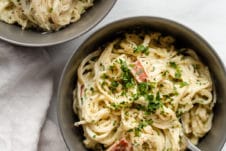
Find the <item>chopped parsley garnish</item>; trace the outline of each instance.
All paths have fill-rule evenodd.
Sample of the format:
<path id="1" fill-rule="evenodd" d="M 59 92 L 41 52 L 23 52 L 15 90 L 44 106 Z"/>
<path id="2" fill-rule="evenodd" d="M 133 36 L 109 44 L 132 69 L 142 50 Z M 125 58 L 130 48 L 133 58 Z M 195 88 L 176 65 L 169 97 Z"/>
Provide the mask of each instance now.
<path id="1" fill-rule="evenodd" d="M 174 78 L 179 79 L 181 78 L 181 70 L 178 65 L 174 62 L 169 62 L 169 65 L 170 67 L 175 69 L 176 71 L 174 77 Z"/>
<path id="2" fill-rule="evenodd" d="M 116 81 L 112 81 L 110 87 L 109 87 L 112 92 L 115 92 L 117 87 L 119 86 L 119 83 Z"/>
<path id="3" fill-rule="evenodd" d="M 134 78 L 133 77 L 125 61 L 124 61 L 120 59 L 119 62 L 121 66 L 122 67 L 120 67 L 122 71 L 121 80 L 122 86 L 126 89 L 133 87 L 135 84 Z"/>
<path id="4" fill-rule="evenodd" d="M 138 86 L 139 93 L 142 95 L 148 94 L 149 93 L 151 89 L 151 85 L 147 82 L 141 82 L 143 83 L 139 83 Z"/>
<path id="5" fill-rule="evenodd" d="M 133 107 L 138 110 L 146 111 L 147 108 L 144 106 L 139 104 L 135 104 Z"/>
<path id="6" fill-rule="evenodd" d="M 134 101 L 139 100 L 137 99 L 141 96 L 139 94 L 135 93 L 136 94 L 132 94 L 132 100 Z"/>
<path id="7" fill-rule="evenodd" d="M 100 63 L 100 68 L 101 70 L 105 70 L 105 65 L 104 67 L 103 63 Z"/>
<path id="8" fill-rule="evenodd" d="M 178 110 L 176 112 L 177 119 L 178 117 L 180 119 L 183 113 L 182 111 Z"/>
<path id="9" fill-rule="evenodd" d="M 123 101 L 119 103 L 114 103 L 114 102 L 110 104 L 112 106 L 110 106 L 113 110 L 117 110 L 128 107 L 128 104 L 124 101 Z"/>
<path id="10" fill-rule="evenodd" d="M 139 45 L 135 48 L 134 49 L 134 53 L 145 53 L 143 54 L 148 55 L 150 53 L 148 49 L 148 47 L 146 47 L 143 45 Z"/>
<path id="11" fill-rule="evenodd" d="M 175 75 L 174 75 L 176 79 L 180 79 L 181 77 L 181 70 L 180 69 L 176 69 Z"/>
<path id="12" fill-rule="evenodd" d="M 153 113 L 154 112 L 161 107 L 162 107 L 163 103 L 162 105 L 160 94 L 158 91 L 155 98 L 153 95 L 147 95 L 148 104 L 146 112 L 148 114 L 149 113 Z"/>
<path id="13" fill-rule="evenodd" d="M 107 82 L 105 81 L 104 80 L 101 84 L 102 89 L 105 85 L 107 85 Z"/>
<path id="14" fill-rule="evenodd" d="M 140 136 L 140 133 L 143 128 L 147 126 L 152 124 L 153 122 L 151 119 L 149 120 L 143 120 L 139 123 L 138 128 L 137 126 L 134 130 L 135 136 Z"/>
<path id="15" fill-rule="evenodd" d="M 188 83 L 183 81 L 184 82 L 181 82 L 179 83 L 180 87 L 181 88 L 188 85 Z"/>
<path id="16" fill-rule="evenodd" d="M 109 65 L 109 70 L 111 70 L 112 74 L 113 72 L 115 68 L 116 67 L 112 65 L 110 67 Z"/>
<path id="17" fill-rule="evenodd" d="M 113 109 L 115 110 L 119 110 L 120 108 L 120 104 L 112 103 L 110 104 Z"/>
<path id="18" fill-rule="evenodd" d="M 169 62 L 170 67 L 176 69 L 177 68 L 177 64 L 174 62 Z"/>
<path id="19" fill-rule="evenodd" d="M 169 72 L 168 70 L 161 72 L 162 76 L 166 76 Z"/>
<path id="20" fill-rule="evenodd" d="M 172 94 L 178 96 L 176 95 L 180 95 L 179 94 L 176 87 L 174 85 L 174 89 Z"/>
<path id="21" fill-rule="evenodd" d="M 154 82 L 141 82 L 143 83 L 139 83 L 138 86 L 138 94 L 141 95 L 145 95 L 150 93 L 153 88 L 155 88 L 155 84 L 157 83 Z"/>
<path id="22" fill-rule="evenodd" d="M 146 101 L 148 102 L 146 106 L 144 105 L 136 104 L 136 102 L 134 102 L 134 105 L 132 107 L 138 110 L 142 110 L 143 111 L 147 114 L 153 113 L 158 109 L 163 106 L 163 104 L 161 100 L 160 94 L 159 92 L 155 95 L 157 96 L 151 95 L 153 94 L 148 94 L 144 95 Z M 138 96 L 134 96 L 136 97 Z M 135 98 L 137 99 L 139 98 Z"/>
<path id="23" fill-rule="evenodd" d="M 103 79 L 107 79 L 109 76 L 108 75 L 104 73 L 104 74 L 101 75 L 102 80 Z"/>
<path id="24" fill-rule="evenodd" d="M 128 100 L 133 101 L 132 105 L 131 103 L 128 104 L 125 102 L 124 101 L 120 103 L 111 103 L 110 108 L 112 108 L 114 110 L 118 110 L 120 109 L 129 107 L 129 106 L 138 110 L 142 110 L 146 113 L 151 114 L 149 113 L 153 113 L 163 105 L 161 101 L 160 93 L 159 92 L 154 95 L 152 90 L 155 88 L 156 84 L 155 82 L 145 82 L 137 83 L 134 78 L 129 69 L 126 63 L 126 62 L 121 59 L 119 59 L 118 62 L 120 65 L 121 73 L 121 77 L 117 81 L 113 80 L 110 85 L 109 87 L 112 92 L 114 93 L 119 85 L 122 86 L 121 95 L 121 96 L 126 95 L 127 92 L 128 94 L 128 89 L 134 87 L 138 88 L 137 89 L 137 92 L 132 94 L 130 99 Z M 141 105 L 136 103 L 136 101 L 141 97 L 143 97 L 147 102 L 147 104 L 145 105 Z"/>

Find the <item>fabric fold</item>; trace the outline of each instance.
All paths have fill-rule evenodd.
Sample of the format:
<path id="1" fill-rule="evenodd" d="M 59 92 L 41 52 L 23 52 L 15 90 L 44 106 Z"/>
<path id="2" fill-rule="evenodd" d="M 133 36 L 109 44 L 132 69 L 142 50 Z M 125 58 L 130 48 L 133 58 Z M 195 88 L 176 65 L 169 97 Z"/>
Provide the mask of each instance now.
<path id="1" fill-rule="evenodd" d="M 52 93 L 53 82 L 51 73 L 48 66 L 49 62 L 48 56 L 44 48 L 28 48 L 11 45 L 7 43 L 0 41 L 0 122 L 1 120 L 0 129 L 0 150 L 9 151 L 33 151 L 37 150 L 37 147 L 41 128 L 44 122 L 47 111 L 51 97 Z"/>

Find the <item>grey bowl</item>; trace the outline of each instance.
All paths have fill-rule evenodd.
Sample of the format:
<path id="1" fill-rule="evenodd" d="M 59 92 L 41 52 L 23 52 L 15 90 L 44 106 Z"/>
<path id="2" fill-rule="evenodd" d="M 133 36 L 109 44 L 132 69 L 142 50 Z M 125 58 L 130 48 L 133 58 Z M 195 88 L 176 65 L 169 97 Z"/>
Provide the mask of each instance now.
<path id="1" fill-rule="evenodd" d="M 146 27 L 160 32 L 169 34 L 173 36 L 182 44 L 189 47 L 194 49 L 198 54 L 201 58 L 204 63 L 208 66 L 211 72 L 214 82 L 216 88 L 215 93 L 217 102 L 214 108 L 214 115 L 213 126 L 211 130 L 200 142 L 198 146 L 201 150 L 210 151 L 220 151 L 225 143 L 226 135 L 226 73 L 223 64 L 216 53 L 210 45 L 206 41 L 193 31 L 184 26 L 173 21 L 161 18 L 151 17 L 135 17 L 131 18 L 128 18 L 111 23 L 102 28 L 95 33 L 90 36 L 74 53 L 67 64 L 62 75 L 58 91 L 58 102 L 57 106 L 58 118 L 59 125 L 65 142 L 69 150 L 74 151 L 74 150 L 85 151 L 86 149 L 82 143 L 83 137 L 82 129 L 74 127 L 73 124 L 77 119 L 76 115 L 73 113 L 72 106 L 72 92 L 76 85 L 77 77 L 76 71 L 81 61 L 85 57 L 96 48 L 118 34 L 122 31 L 129 28 Z"/>
<path id="2" fill-rule="evenodd" d="M 71 24 L 64 28 L 59 31 L 45 34 L 32 30 L 22 30 L 21 27 L 15 25 L 11 25 L 1 22 L 0 23 L 0 39 L 1 39 L 14 44 L 25 46 L 35 47 L 48 46 L 59 44 L 73 39 L 80 36 L 81 35 L 89 30 L 93 27 L 104 18 L 111 9 L 115 3 L 117 1 L 115 0 L 96 0 L 93 7 L 89 8 L 86 13 L 82 15 L 81 19 L 77 22 Z"/>

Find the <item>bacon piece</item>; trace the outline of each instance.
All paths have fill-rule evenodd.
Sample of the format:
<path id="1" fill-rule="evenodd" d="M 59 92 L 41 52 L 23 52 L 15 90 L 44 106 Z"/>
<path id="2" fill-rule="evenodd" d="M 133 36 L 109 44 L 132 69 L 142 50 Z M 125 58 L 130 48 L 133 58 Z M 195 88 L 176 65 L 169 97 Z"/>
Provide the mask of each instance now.
<path id="1" fill-rule="evenodd" d="M 141 83 L 139 82 L 143 82 L 147 81 L 148 76 L 147 75 L 144 69 L 144 68 L 139 60 L 137 60 L 133 65 L 132 63 L 133 66 L 129 68 L 131 68 L 131 72 L 137 81 L 137 82 Z"/>
<path id="2" fill-rule="evenodd" d="M 132 146 L 133 145 L 124 138 L 122 138 L 122 139 L 114 143 L 111 147 L 106 150 L 108 151 L 133 151 Z"/>

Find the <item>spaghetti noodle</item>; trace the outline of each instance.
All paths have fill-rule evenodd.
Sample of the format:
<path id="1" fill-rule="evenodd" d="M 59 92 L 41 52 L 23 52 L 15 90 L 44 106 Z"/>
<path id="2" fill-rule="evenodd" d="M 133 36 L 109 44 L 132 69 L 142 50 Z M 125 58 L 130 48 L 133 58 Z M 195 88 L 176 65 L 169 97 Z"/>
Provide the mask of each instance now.
<path id="1" fill-rule="evenodd" d="M 186 143 L 183 136 L 186 135 L 194 144 L 198 143 L 199 138 L 203 137 L 211 128 L 213 115 L 212 109 L 215 102 L 212 95 L 212 80 L 208 69 L 200 60 L 196 53 L 191 49 L 187 48 L 177 49 L 174 44 L 175 42 L 174 38 L 170 36 L 163 36 L 159 33 L 155 32 L 144 33 L 142 32 L 138 34 L 125 34 L 123 38 L 117 39 L 107 44 L 103 51 L 98 50 L 88 55 L 82 62 L 78 69 L 78 78 L 77 87 L 74 91 L 74 111 L 78 114 L 80 121 L 75 123 L 76 126 L 82 125 L 85 138 L 84 143 L 86 147 L 96 150 L 100 147 L 109 151 L 121 150 L 148 151 L 152 150 L 157 151 L 177 151 L 186 149 Z"/>
<path id="2" fill-rule="evenodd" d="M 22 26 L 23 29 L 32 27 L 35 28 L 40 28 L 45 31 L 56 31 L 65 26 L 80 19 L 81 15 L 85 12 L 85 10 L 93 5 L 93 0 L 1 0 L 0 3 L 0 20 L 10 24 L 14 24 L 16 23 Z"/>

